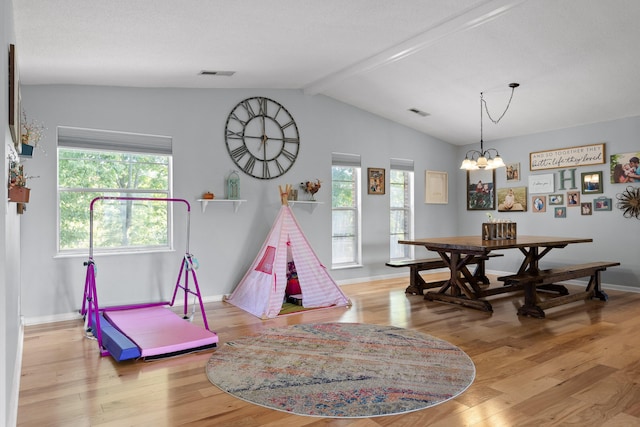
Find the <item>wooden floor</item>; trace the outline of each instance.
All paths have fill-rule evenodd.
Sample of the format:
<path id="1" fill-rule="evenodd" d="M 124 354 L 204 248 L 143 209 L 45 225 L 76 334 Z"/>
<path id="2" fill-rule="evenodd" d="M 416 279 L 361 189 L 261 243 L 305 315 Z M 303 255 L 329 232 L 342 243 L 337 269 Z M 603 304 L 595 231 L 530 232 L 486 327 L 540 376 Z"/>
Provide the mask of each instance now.
<path id="1" fill-rule="evenodd" d="M 476 379 L 469 389 L 459 397 L 434 407 L 404 415 L 358 419 L 328 419 L 298 416 L 263 408 L 232 397 L 210 384 L 205 374 L 205 365 L 212 351 L 152 362 L 130 361 L 119 363 L 99 355 L 95 341 L 83 337 L 82 320 L 26 327 L 17 425 L 24 426 L 275 426 L 548 426 L 623 426 L 640 425 L 640 295 L 609 291 L 609 302 L 583 301 L 548 310 L 546 319 L 521 318 L 516 315 L 516 307 L 523 300 L 521 295 L 496 296 L 489 299 L 495 309 L 492 314 L 457 306 L 425 301 L 422 296 L 405 295 L 408 278 L 343 286 L 343 290 L 352 299 L 353 307 L 320 310 L 264 321 L 224 302 L 207 304 L 208 321 L 219 336 L 221 344 L 239 337 L 258 333 L 262 329 L 293 324 L 331 321 L 373 323 L 419 330 L 455 344 L 468 353 L 476 365 Z"/>

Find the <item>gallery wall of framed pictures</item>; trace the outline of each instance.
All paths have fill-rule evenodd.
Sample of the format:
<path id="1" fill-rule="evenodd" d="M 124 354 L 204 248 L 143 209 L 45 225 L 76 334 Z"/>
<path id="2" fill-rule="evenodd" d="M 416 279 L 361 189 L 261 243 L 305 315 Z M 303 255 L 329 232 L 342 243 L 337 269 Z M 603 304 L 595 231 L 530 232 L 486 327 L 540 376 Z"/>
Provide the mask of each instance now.
<path id="1" fill-rule="evenodd" d="M 530 173 L 524 176 L 528 186 L 517 185 L 523 177 L 519 162 L 506 163 L 505 169 L 498 169 L 498 173 L 503 173 L 504 186 L 497 186 L 495 176 L 497 170 L 483 170 L 467 171 L 466 193 L 467 203 L 467 210 L 496 210 L 500 212 L 527 212 L 529 208 L 535 213 L 551 212 L 555 218 L 565 218 L 575 212 L 586 217 L 598 212 L 611 211 L 613 204 L 612 197 L 604 197 L 606 180 L 613 184 L 640 184 L 640 151 L 614 154 L 607 157 L 605 151 L 605 143 L 599 143 L 535 152 L 530 153 L 529 166 Z M 609 159 L 608 173 L 605 165 Z"/>

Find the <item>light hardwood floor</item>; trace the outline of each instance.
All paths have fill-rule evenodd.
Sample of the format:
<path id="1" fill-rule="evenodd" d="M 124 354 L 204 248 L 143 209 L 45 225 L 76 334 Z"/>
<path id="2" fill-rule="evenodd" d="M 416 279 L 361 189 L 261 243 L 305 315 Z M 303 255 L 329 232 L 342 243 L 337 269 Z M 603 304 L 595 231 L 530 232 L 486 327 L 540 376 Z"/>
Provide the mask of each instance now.
<path id="1" fill-rule="evenodd" d="M 205 374 L 205 365 L 212 351 L 151 362 L 131 361 L 119 363 L 98 354 L 96 342 L 85 338 L 81 320 L 26 327 L 18 415 L 19 426 L 275 426 L 569 426 L 623 426 L 640 425 L 640 294 L 608 291 L 610 299 L 607 303 L 596 300 L 576 303 L 548 310 L 546 319 L 521 318 L 516 315 L 516 308 L 523 296 L 514 294 L 488 298 L 495 309 L 492 314 L 457 306 L 425 301 L 422 296 L 404 295 L 408 279 L 395 279 L 343 286 L 343 290 L 352 299 L 353 307 L 320 310 L 263 321 L 231 305 L 221 302 L 207 304 L 208 321 L 219 336 L 221 344 L 239 337 L 258 333 L 262 329 L 301 323 L 336 321 L 382 324 L 418 330 L 451 342 L 469 353 L 476 366 L 476 379 L 469 389 L 459 397 L 434 407 L 404 415 L 358 419 L 328 419 L 298 416 L 263 408 L 232 397 L 210 384 Z"/>

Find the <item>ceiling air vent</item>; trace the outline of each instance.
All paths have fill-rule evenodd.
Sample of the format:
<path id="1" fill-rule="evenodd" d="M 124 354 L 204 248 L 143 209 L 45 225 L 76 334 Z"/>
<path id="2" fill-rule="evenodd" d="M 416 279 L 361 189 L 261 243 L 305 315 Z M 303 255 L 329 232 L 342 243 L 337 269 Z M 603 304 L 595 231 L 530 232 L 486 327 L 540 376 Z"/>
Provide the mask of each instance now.
<path id="1" fill-rule="evenodd" d="M 204 70 L 199 73 L 200 75 L 217 76 L 231 76 L 235 74 L 235 71 L 218 71 Z"/>
<path id="2" fill-rule="evenodd" d="M 408 111 L 412 112 L 423 117 L 426 117 L 430 115 L 429 113 L 422 111 L 416 108 L 410 108 Z"/>

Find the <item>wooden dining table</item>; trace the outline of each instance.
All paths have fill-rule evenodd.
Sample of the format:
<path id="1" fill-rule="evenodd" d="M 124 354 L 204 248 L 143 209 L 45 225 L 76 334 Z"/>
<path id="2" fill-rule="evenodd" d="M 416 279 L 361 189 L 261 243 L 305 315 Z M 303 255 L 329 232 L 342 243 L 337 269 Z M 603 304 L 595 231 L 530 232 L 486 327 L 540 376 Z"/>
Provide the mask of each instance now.
<path id="1" fill-rule="evenodd" d="M 466 236 L 423 238 L 411 240 L 400 240 L 400 244 L 422 246 L 431 251 L 437 252 L 450 270 L 450 278 L 436 291 L 425 292 L 425 299 L 453 303 L 486 311 L 493 311 L 490 303 L 484 298 L 488 296 L 511 292 L 520 291 L 524 288 L 516 283 L 511 284 L 507 282 L 503 286 L 493 287 L 487 287 L 486 278 L 470 272 L 467 267 L 470 261 L 479 256 L 487 256 L 491 251 L 517 249 L 525 256 L 518 270 L 518 275 L 525 274 L 536 275 L 539 271 L 539 261 L 553 249 L 564 248 L 570 244 L 593 242 L 592 238 L 582 238 L 524 235 L 513 239 L 485 240 L 479 236 Z M 546 290 L 565 295 L 569 292 L 565 286 L 555 284 L 543 285 Z"/>

